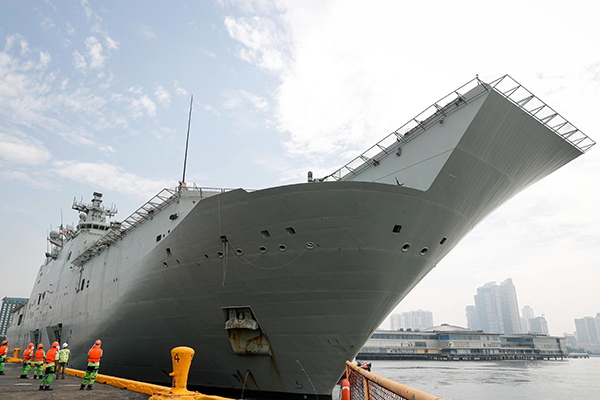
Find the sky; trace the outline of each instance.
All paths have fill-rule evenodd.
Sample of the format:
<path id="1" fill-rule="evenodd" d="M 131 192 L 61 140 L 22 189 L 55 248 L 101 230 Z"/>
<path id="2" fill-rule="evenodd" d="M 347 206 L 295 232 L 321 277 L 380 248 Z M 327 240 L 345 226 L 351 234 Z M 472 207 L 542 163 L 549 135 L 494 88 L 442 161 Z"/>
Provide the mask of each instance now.
<path id="1" fill-rule="evenodd" d="M 439 1 L 417 2 L 368 1 L 139 1 L 0 1 L 0 280 L 0 297 L 29 297 L 35 276 L 45 256 L 47 232 L 61 224 L 74 224 L 78 213 L 70 208 L 74 198 L 90 201 L 93 191 L 103 192 L 106 205 L 117 204 L 120 221 L 164 187 L 174 188 L 181 179 L 190 100 L 194 96 L 186 180 L 201 187 L 258 189 L 306 181 L 308 170 L 319 178 L 332 172 L 443 97 L 477 75 L 487 83 L 507 73 L 594 140 L 598 141 L 600 90 L 600 39 L 594 2 L 504 1 Z M 472 231 L 396 308 L 395 313 L 420 309 L 433 311 L 434 323 L 466 326 L 465 307 L 473 304 L 477 288 L 488 282 L 514 279 L 520 308 L 527 304 L 547 319 L 551 335 L 575 332 L 574 319 L 600 313 L 599 195 L 600 147 L 592 150 L 512 199 Z"/>

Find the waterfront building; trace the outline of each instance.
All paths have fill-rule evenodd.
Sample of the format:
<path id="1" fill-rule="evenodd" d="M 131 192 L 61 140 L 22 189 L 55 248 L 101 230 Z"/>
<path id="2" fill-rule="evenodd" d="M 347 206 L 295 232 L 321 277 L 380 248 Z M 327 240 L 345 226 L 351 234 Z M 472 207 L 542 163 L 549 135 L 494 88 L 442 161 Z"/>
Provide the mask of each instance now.
<path id="1" fill-rule="evenodd" d="M 566 357 L 568 353 L 565 338 L 536 334 L 503 335 L 496 333 L 488 333 L 450 325 L 445 324 L 420 331 L 386 331 L 380 330 L 376 331 L 362 348 L 357 357 L 361 359 L 411 359 L 434 360 L 491 360 L 514 359 L 556 359 Z"/>
<path id="2" fill-rule="evenodd" d="M 17 306 L 24 303 L 29 299 L 25 298 L 16 298 L 4 297 L 2 300 L 2 305 L 0 311 L 0 340 L 6 340 L 6 333 L 7 329 L 12 317 L 11 311 Z"/>
<path id="3" fill-rule="evenodd" d="M 498 285 L 494 282 L 490 282 L 477 289 L 477 293 L 474 297 L 475 303 L 474 309 L 467 307 L 467 319 L 469 328 L 475 330 L 482 330 L 486 332 L 495 332 L 509 334 L 521 333 L 521 322 L 518 309 L 518 305 L 516 289 L 510 277 Z"/>
<path id="4" fill-rule="evenodd" d="M 404 312 L 399 314 L 393 314 L 390 318 L 390 324 L 392 330 L 404 329 L 419 330 L 429 327 L 433 326 L 433 316 L 432 312 L 423 310 L 419 310 L 415 311 Z"/>

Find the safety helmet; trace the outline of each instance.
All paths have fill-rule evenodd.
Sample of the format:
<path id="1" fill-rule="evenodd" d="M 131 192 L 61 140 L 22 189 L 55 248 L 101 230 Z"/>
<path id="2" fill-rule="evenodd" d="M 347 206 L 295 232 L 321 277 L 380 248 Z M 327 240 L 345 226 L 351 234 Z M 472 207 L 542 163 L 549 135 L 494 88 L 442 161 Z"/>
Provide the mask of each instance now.
<path id="1" fill-rule="evenodd" d="M 56 341 L 52 343 L 52 347 L 60 346 L 59 342 L 57 341 Z"/>
<path id="2" fill-rule="evenodd" d="M 95 341 L 95 345 L 101 345 L 102 343 L 100 339 L 99 339 Z"/>
<path id="3" fill-rule="evenodd" d="M 62 347 L 65 348 L 69 347 L 68 346 L 68 343 L 64 343 Z"/>
<path id="4" fill-rule="evenodd" d="M 27 346 L 30 347 L 34 347 L 34 343 L 31 343 Z"/>
<path id="5" fill-rule="evenodd" d="M 38 348 L 43 348 L 43 344 L 41 342 L 38 346 Z"/>
<path id="6" fill-rule="evenodd" d="M 7 340 L 3 340 L 2 342 L 2 346 L 3 345 L 7 344 Z"/>

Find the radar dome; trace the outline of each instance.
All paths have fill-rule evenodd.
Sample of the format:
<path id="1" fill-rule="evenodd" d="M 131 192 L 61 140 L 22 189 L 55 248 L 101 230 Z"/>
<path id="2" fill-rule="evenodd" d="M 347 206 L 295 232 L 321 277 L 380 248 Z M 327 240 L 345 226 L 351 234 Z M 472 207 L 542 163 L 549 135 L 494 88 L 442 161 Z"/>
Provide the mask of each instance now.
<path id="1" fill-rule="evenodd" d="M 50 239 L 54 239 L 55 240 L 60 238 L 60 233 L 56 230 L 52 230 L 49 234 Z"/>

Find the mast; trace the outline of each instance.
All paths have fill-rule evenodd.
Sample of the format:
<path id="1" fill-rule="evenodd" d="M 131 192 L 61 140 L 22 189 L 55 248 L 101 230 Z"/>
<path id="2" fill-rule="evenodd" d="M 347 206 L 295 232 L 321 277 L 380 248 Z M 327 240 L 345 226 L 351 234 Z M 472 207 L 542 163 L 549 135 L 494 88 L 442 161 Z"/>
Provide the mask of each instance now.
<path id="1" fill-rule="evenodd" d="M 193 99 L 193 95 L 191 95 L 191 97 L 189 115 L 187 132 L 186 143 L 185 154 L 184 158 L 183 175 L 180 187 L 181 186 L 185 186 L 185 177 L 187 161 L 187 157 L 189 140 L 190 127 L 191 123 L 192 107 Z"/>

